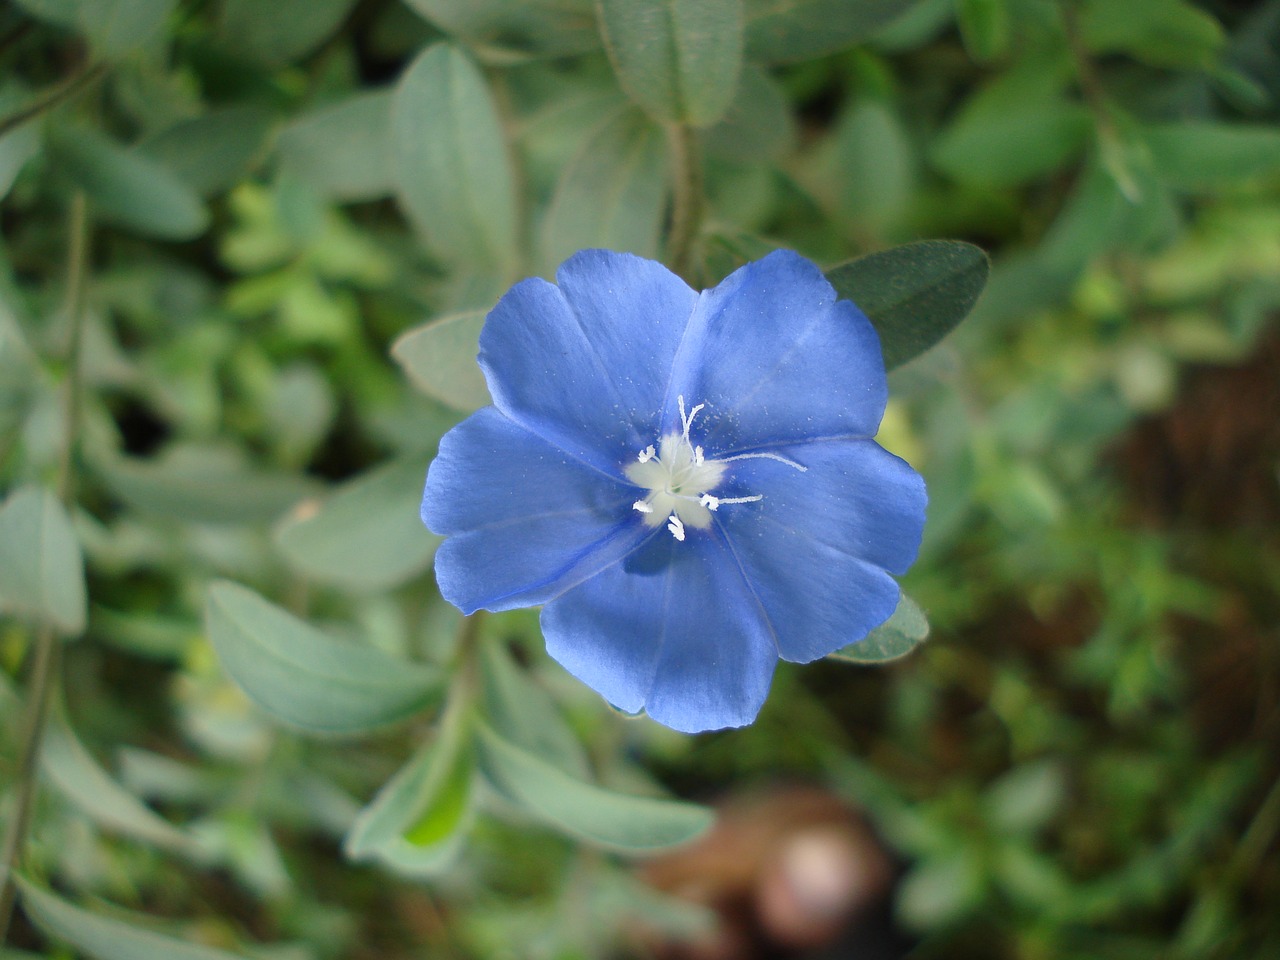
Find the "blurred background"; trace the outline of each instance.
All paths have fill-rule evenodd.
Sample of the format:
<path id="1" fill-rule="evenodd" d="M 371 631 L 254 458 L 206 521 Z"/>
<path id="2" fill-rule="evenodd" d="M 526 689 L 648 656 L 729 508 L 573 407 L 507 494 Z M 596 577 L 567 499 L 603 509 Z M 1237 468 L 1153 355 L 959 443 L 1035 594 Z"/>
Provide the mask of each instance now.
<path id="1" fill-rule="evenodd" d="M 754 727 L 692 738 L 613 714 L 544 655 L 533 612 L 490 617 L 482 628 L 574 733 L 601 784 L 726 806 L 715 832 L 692 846 L 638 861 L 585 846 L 483 795 L 454 822 L 460 850 L 432 876 L 389 859 L 349 859 L 341 843 L 358 811 L 437 728 L 436 711 L 358 740 L 316 738 L 275 723 L 226 677 L 201 620 L 210 581 L 231 578 L 333 633 L 407 659 L 448 664 L 462 619 L 435 594 L 431 538 L 415 519 L 425 468 L 443 431 L 488 400 L 473 358 L 482 315 L 511 283 L 590 245 L 667 255 L 674 177 L 669 117 L 602 42 L 601 7 L 588 0 L 16 0 L 0 7 L 0 489 L 54 483 L 73 435 L 71 519 L 88 570 L 88 627 L 63 649 L 24 870 L 60 893 L 15 919 L 5 957 L 136 956 L 92 924 L 105 917 L 239 955 L 281 960 L 637 957 L 1260 958 L 1280 955 L 1280 124 L 1280 3 L 1275 0 L 746 0 L 726 46 L 737 50 L 723 109 L 692 136 L 706 198 L 687 273 L 704 287 L 775 245 L 796 249 L 825 266 L 922 238 L 967 239 L 991 254 L 991 280 L 971 317 L 938 346 L 894 372 L 881 441 L 925 474 L 931 498 L 924 550 L 903 585 L 930 615 L 930 641 L 889 667 L 780 664 L 770 699 Z M 34 628 L 13 592 L 0 598 L 0 733 L 7 818 L 13 813 Z"/>

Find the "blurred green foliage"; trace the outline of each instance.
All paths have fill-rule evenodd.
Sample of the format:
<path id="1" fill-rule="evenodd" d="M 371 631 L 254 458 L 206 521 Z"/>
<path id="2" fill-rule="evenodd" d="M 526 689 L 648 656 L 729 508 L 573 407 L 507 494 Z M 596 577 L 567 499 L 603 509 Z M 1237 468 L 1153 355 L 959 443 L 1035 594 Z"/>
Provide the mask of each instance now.
<path id="1" fill-rule="evenodd" d="M 21 887 L 24 916 L 11 941 L 49 956 L 118 958 L 591 957 L 625 951 L 635 923 L 688 934 L 706 918 L 637 885 L 624 860 L 595 852 L 676 842 L 702 828 L 704 810 L 656 796 L 666 789 L 703 801 L 748 784 L 801 777 L 827 784 L 866 812 L 907 865 L 895 908 L 925 957 L 1238 958 L 1280 956 L 1280 752 L 1280 347 L 1280 1 L 1105 0 L 404 0 L 20 0 L 0 6 L 0 684 L 6 820 L 13 821 L 34 650 L 55 635 L 55 692 Z M 882 440 L 924 472 L 932 495 L 925 547 L 905 586 L 930 616 L 933 640 L 891 667 L 784 665 L 755 727 L 693 739 L 609 713 L 541 653 L 535 616 L 509 613 L 463 627 L 435 593 L 428 566 L 435 543 L 414 516 L 425 468 L 443 431 L 488 399 L 472 358 L 482 315 L 511 282 L 591 245 L 672 258 L 671 199 L 691 154 L 701 170 L 706 201 L 688 272 L 705 285 L 776 245 L 830 265 L 923 237 L 964 237 L 992 252 L 992 278 L 971 319 L 934 349 L 895 371 Z M 915 643 L 924 627 L 909 618 L 894 627 Z"/>

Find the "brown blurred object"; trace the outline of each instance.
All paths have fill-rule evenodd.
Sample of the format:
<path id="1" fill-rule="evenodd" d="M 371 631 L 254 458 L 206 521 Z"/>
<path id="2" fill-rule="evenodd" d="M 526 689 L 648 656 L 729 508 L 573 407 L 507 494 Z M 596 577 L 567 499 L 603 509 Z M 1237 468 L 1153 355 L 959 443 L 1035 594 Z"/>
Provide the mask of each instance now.
<path id="1" fill-rule="evenodd" d="M 732 800 L 723 805 L 715 827 L 698 842 L 646 863 L 642 875 L 655 888 L 713 909 L 720 916 L 716 931 L 701 941 L 655 945 L 655 955 L 666 960 L 746 960 L 793 955 L 831 945 L 867 909 L 886 900 L 893 882 L 893 862 L 860 817 L 837 797 L 816 788 L 788 788 Z"/>

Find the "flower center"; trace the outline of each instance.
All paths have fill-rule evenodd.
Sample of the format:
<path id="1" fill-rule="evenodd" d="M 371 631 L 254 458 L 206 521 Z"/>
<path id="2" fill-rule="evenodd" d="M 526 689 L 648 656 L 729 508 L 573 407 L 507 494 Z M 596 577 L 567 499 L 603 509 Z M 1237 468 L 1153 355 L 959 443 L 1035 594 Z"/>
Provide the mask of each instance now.
<path id="1" fill-rule="evenodd" d="M 699 403 L 686 413 L 684 397 L 678 398 L 682 429 L 680 433 L 669 433 L 661 437 L 656 448 L 651 444 L 639 453 L 636 461 L 624 469 L 630 482 L 648 490 L 648 495 L 633 504 L 633 509 L 643 515 L 644 522 L 654 528 L 665 522 L 670 533 L 679 541 L 685 540 L 686 528 L 705 529 L 710 528 L 713 512 L 723 505 L 757 502 L 763 499 L 762 495 L 728 498 L 715 496 L 711 493 L 724 479 L 730 461 L 755 457 L 761 457 L 781 461 L 803 472 L 807 468 L 775 454 L 743 454 L 719 460 L 706 458 L 702 447 L 694 444 L 689 435 L 695 418 L 705 405 Z"/>

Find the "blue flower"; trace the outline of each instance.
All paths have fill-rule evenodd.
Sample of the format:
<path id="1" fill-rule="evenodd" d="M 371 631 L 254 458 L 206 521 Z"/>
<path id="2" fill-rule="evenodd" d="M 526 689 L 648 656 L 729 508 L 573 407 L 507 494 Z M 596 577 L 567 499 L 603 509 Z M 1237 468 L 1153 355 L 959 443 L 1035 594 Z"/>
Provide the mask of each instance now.
<path id="1" fill-rule="evenodd" d="M 421 516 L 430 529 L 446 537 L 436 557 L 436 575 L 443 596 L 467 613 L 544 604 L 540 620 L 550 655 L 616 706 L 687 732 L 746 725 L 756 718 L 778 659 L 807 663 L 856 640 L 891 616 L 900 595 L 895 579 L 914 561 L 922 534 L 926 494 L 919 474 L 873 441 L 887 401 L 886 379 L 877 333 L 855 305 L 839 299 L 816 265 L 790 251 L 778 251 L 735 272 L 713 289 L 698 294 L 659 263 L 604 250 L 587 250 L 561 265 L 555 285 L 535 277 L 516 284 L 487 316 L 478 355 L 494 402 L 447 433 L 428 475 Z"/>

